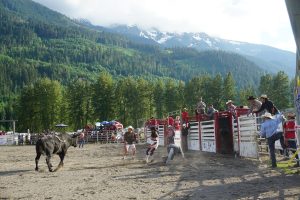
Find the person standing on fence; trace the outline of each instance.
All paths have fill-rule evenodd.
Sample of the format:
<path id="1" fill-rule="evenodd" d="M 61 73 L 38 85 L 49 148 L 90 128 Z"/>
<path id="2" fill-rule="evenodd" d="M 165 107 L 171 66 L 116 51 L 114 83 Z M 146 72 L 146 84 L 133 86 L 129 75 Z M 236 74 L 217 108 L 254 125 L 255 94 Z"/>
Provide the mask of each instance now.
<path id="1" fill-rule="evenodd" d="M 262 94 L 260 98 L 262 102 L 262 104 L 259 110 L 253 112 L 255 113 L 259 113 L 265 110 L 273 115 L 275 115 L 279 113 L 278 109 L 274 106 L 273 102 L 268 99 L 267 95 L 263 94 Z"/>
<path id="2" fill-rule="evenodd" d="M 259 100 L 252 96 L 249 96 L 247 100 L 248 100 L 249 104 L 249 108 L 248 115 L 259 110 L 261 108 L 262 104 L 263 103 L 259 101 Z"/>
<path id="3" fill-rule="evenodd" d="M 201 98 L 200 96 L 199 101 L 197 104 L 196 111 L 195 109 L 196 113 L 196 117 L 198 121 L 201 120 L 202 116 L 201 118 L 201 115 L 205 114 L 206 105 L 202 100 L 202 96 Z"/>
<path id="4" fill-rule="evenodd" d="M 227 111 L 231 113 L 234 118 L 235 118 L 237 114 L 236 113 L 236 106 L 234 105 L 232 100 L 228 100 L 226 103 L 227 109 Z"/>
<path id="5" fill-rule="evenodd" d="M 295 153 L 297 149 L 296 129 L 295 118 L 295 114 L 293 113 L 289 113 L 287 116 L 287 121 L 285 121 L 283 125 L 284 135 L 284 142 L 286 146 L 286 156 L 289 157 L 289 151 L 290 149 L 292 153 Z M 299 160 L 298 153 L 295 158 L 298 160 L 294 166 L 295 167 L 299 167 L 300 162 Z"/>
<path id="6" fill-rule="evenodd" d="M 123 159 L 126 159 L 126 155 L 127 156 L 129 151 L 131 151 L 132 155 L 132 159 L 134 159 L 135 158 L 136 148 L 134 143 L 136 142 L 136 135 L 133 131 L 133 127 L 131 126 L 130 126 L 126 129 L 128 129 L 126 133 L 125 131 L 124 138 L 124 143 L 125 147 L 124 152 Z"/>
<path id="7" fill-rule="evenodd" d="M 148 149 L 147 147 L 146 154 L 146 163 L 148 163 L 149 162 L 149 158 L 153 156 L 154 151 L 158 148 L 159 139 L 159 135 L 157 131 L 154 127 L 151 127 L 151 134 L 150 138 L 147 139 Z M 150 159 L 151 162 L 153 160 L 151 159 Z"/>
<path id="8" fill-rule="evenodd" d="M 77 147 L 81 148 L 79 147 L 83 148 L 85 141 L 85 136 L 84 129 L 83 129 L 80 134 L 79 137 L 79 146 Z"/>
<path id="9" fill-rule="evenodd" d="M 207 113 L 207 117 L 211 120 L 213 120 L 214 116 L 214 112 L 215 113 L 219 111 L 217 110 L 213 107 L 213 104 L 209 104 L 208 107 Z"/>
<path id="10" fill-rule="evenodd" d="M 284 118 L 285 117 L 281 114 L 278 114 L 274 116 L 273 117 L 271 113 L 266 112 L 262 117 L 263 117 L 265 121 L 261 124 L 261 128 L 260 133 L 261 136 L 266 138 L 268 142 L 269 149 L 271 162 L 272 164 L 272 168 L 276 168 L 277 167 L 275 151 L 275 141 L 281 139 L 279 140 L 283 140 L 283 137 L 282 132 L 277 132 L 278 126 L 279 124 L 283 122 Z"/>

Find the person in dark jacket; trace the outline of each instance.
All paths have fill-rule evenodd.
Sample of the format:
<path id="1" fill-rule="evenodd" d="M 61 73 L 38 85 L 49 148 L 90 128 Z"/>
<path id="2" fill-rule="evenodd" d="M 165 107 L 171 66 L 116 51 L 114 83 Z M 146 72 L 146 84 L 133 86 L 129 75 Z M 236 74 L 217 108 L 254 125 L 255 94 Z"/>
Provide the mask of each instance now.
<path id="1" fill-rule="evenodd" d="M 259 113 L 263 111 L 263 110 L 267 110 L 267 112 L 272 113 L 270 114 L 275 115 L 279 113 L 277 108 L 274 106 L 273 102 L 268 99 L 267 95 L 263 94 L 260 98 L 262 102 L 262 104 L 259 110 L 253 112 L 255 113 Z"/>

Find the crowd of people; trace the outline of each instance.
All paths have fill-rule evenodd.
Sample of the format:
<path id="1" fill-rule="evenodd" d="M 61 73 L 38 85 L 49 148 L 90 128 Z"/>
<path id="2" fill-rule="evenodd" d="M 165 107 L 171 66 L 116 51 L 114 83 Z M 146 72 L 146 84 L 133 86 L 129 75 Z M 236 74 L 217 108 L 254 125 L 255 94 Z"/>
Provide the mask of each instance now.
<path id="1" fill-rule="evenodd" d="M 285 116 L 279 111 L 267 95 L 263 94 L 259 99 L 253 96 L 249 96 L 247 99 L 249 104 L 247 115 L 252 115 L 261 117 L 263 120 L 260 127 L 260 136 L 266 138 L 268 144 L 271 163 L 272 163 L 272 167 L 277 167 L 275 152 L 275 142 L 279 140 L 285 156 L 288 157 L 290 152 L 295 154 L 297 147 L 296 126 L 294 113 L 289 113 Z M 184 156 L 183 152 L 187 149 L 187 144 L 184 143 L 188 132 L 184 132 L 188 130 L 190 117 L 187 108 L 184 108 L 181 113 L 181 116 L 170 116 L 165 120 L 167 124 L 167 151 L 168 155 L 166 160 L 166 164 L 171 161 L 176 153 L 182 153 L 183 158 Z M 149 119 L 147 125 L 151 131 L 150 137 L 147 138 L 147 147 L 145 151 L 145 160 L 147 163 L 153 161 L 152 157 L 159 144 L 159 135 L 158 128 L 159 124 L 158 120 L 153 117 Z M 123 159 L 126 159 L 130 152 L 132 160 L 135 158 L 136 149 L 135 144 L 138 143 L 138 137 L 132 126 L 129 126 L 123 137 L 124 145 L 124 152 Z M 196 108 L 196 119 L 199 120 L 203 119 L 210 120 L 214 119 L 214 114 L 219 111 L 214 108 L 213 104 L 208 104 L 208 108 L 206 110 L 206 103 L 200 98 Z M 235 119 L 237 116 L 237 107 L 231 99 L 226 102 L 226 111 L 231 113 Z M 176 131 L 180 131 L 182 141 L 181 145 L 175 144 L 174 140 Z M 84 134 L 80 139 L 80 143 L 79 147 L 83 147 L 84 141 Z M 295 167 L 299 167 L 299 160 L 295 163 Z M 296 156 L 297 160 L 298 156 Z"/>

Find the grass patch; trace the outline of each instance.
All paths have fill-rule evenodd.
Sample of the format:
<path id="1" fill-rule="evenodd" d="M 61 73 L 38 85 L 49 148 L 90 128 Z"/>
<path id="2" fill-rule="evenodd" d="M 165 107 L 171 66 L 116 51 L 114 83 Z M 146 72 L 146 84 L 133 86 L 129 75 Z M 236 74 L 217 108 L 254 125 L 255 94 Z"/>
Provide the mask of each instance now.
<path id="1" fill-rule="evenodd" d="M 296 163 L 293 162 L 289 164 L 288 161 L 282 161 L 277 163 L 277 168 L 282 170 L 285 174 L 300 174 L 300 169 L 299 167 L 295 168 L 292 166 Z"/>

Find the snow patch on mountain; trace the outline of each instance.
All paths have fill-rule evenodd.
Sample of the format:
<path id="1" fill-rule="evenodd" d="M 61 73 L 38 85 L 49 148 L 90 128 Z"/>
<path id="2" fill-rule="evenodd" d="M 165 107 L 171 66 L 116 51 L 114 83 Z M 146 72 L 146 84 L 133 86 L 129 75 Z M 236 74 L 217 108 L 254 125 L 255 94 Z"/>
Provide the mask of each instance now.
<path id="1" fill-rule="evenodd" d="M 156 41 L 160 44 L 167 42 L 166 41 L 174 37 L 170 35 L 165 35 L 165 37 L 163 37 Z"/>
<path id="2" fill-rule="evenodd" d="M 241 45 L 243 43 L 236 41 L 228 40 L 228 42 L 234 45 Z"/>
<path id="3" fill-rule="evenodd" d="M 142 32 L 140 32 L 139 36 L 144 38 L 149 39 L 149 37 Z"/>
<path id="4" fill-rule="evenodd" d="M 193 35 L 195 36 L 192 36 L 195 40 L 200 41 L 203 39 L 198 35 Z"/>

